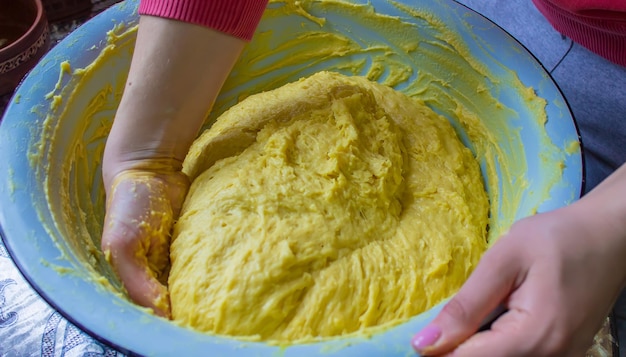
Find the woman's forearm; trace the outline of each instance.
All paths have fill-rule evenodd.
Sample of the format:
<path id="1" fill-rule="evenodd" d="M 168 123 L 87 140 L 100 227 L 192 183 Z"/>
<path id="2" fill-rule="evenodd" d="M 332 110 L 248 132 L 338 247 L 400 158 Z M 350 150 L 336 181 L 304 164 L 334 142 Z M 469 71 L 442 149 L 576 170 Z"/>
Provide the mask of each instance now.
<path id="1" fill-rule="evenodd" d="M 141 15 L 136 47 L 124 93 L 105 149 L 104 170 L 105 187 L 109 187 L 112 179 L 119 172 L 126 169 L 166 169 L 179 170 L 186 154 L 223 84 L 245 44 L 244 40 L 201 26 L 174 20 Z"/>
<path id="2" fill-rule="evenodd" d="M 626 238 L 626 163 L 619 168 L 600 184 L 575 204 L 588 213 L 593 221 L 597 221 L 597 224 L 605 229 L 607 234 L 620 236 Z"/>
<path id="3" fill-rule="evenodd" d="M 622 286 L 626 286 L 626 164 L 620 167 L 611 175 L 581 199 L 566 209 L 576 215 L 578 221 L 584 222 L 589 234 L 588 243 L 605 250 L 607 259 L 606 264 L 613 266 L 613 273 L 621 278 Z"/>

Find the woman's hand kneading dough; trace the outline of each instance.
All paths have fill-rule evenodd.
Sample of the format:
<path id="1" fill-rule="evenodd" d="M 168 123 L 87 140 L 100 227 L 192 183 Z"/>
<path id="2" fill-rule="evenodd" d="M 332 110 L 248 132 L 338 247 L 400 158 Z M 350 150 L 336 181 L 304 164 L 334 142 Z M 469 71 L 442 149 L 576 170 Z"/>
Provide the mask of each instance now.
<path id="1" fill-rule="evenodd" d="M 167 289 L 164 285 L 169 261 L 170 231 L 175 218 L 179 214 L 188 186 L 188 178 L 180 172 L 164 172 L 135 169 L 120 172 L 115 176 L 108 192 L 107 211 L 104 227 L 102 247 L 108 259 L 116 269 L 117 273 L 123 282 L 132 300 L 143 306 L 151 308 L 158 314 L 165 317 L 169 316 L 169 299 Z"/>
<path id="2" fill-rule="evenodd" d="M 163 18 L 141 15 L 137 41 L 124 93 L 106 144 L 103 162 L 103 176 L 107 199 L 106 215 L 101 245 L 105 255 L 120 279 L 132 300 L 162 316 L 170 317 L 169 300 L 164 281 L 169 263 L 169 250 L 170 230 L 179 213 L 189 184 L 188 179 L 181 171 L 184 158 L 204 121 L 219 91 L 245 44 L 245 40 L 202 26 Z"/>

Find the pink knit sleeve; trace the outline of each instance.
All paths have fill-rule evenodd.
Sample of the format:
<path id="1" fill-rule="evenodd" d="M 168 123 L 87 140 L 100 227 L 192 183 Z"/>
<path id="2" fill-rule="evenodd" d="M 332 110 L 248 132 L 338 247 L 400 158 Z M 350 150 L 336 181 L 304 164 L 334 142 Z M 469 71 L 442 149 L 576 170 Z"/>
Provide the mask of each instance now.
<path id="1" fill-rule="evenodd" d="M 626 67 L 626 1 L 622 0 L 532 0 L 537 8 L 549 21 L 556 30 L 569 37 L 574 41 L 609 60 Z"/>
<path id="2" fill-rule="evenodd" d="M 143 15 L 149 15 L 172 19 L 205 26 L 231 35 L 249 41 L 252 37 L 264 11 L 268 0 L 140 0 L 139 13 Z"/>
<path id="3" fill-rule="evenodd" d="M 585 13 L 590 13 L 591 16 L 596 10 L 601 17 L 610 12 L 624 13 L 626 10 L 626 2 L 618 0 L 549 0 L 555 5 L 571 12 L 578 13 L 582 12 Z"/>

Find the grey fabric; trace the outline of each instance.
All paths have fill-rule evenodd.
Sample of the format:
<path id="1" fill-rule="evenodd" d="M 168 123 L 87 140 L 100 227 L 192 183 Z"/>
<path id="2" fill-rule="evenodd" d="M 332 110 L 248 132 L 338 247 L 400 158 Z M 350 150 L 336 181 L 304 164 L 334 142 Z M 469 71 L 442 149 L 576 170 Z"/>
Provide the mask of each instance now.
<path id="1" fill-rule="evenodd" d="M 573 112 L 580 129 L 584 147 L 588 190 L 592 188 L 622 164 L 626 161 L 626 68 L 614 64 L 596 55 L 580 45 L 574 45 L 571 50 L 556 69 L 552 73 L 553 77 L 559 85 Z"/>

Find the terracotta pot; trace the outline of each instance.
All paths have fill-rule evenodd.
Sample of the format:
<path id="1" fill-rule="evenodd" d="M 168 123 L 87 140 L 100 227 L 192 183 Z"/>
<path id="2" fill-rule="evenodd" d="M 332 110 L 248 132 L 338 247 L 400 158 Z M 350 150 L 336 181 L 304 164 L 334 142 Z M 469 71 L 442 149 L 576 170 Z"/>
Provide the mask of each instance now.
<path id="1" fill-rule="evenodd" d="M 21 80 L 37 63 L 42 56 L 48 51 L 50 44 L 50 39 L 48 25 L 43 5 L 41 0 L 0 0 L 0 95 L 8 94 L 14 90 Z"/>

